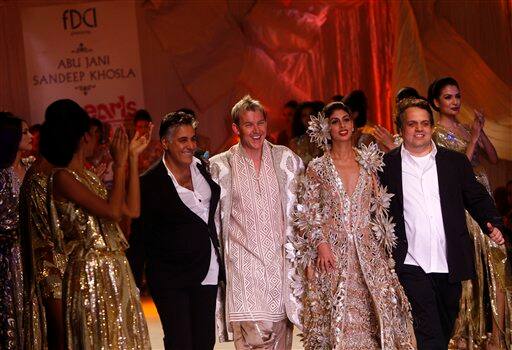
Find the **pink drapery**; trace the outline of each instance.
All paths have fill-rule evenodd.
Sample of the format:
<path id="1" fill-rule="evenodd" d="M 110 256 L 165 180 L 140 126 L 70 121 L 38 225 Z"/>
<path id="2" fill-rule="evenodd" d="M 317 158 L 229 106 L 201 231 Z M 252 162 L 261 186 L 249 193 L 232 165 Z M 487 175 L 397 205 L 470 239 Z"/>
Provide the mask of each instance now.
<path id="1" fill-rule="evenodd" d="M 296 1 L 270 2 L 266 1 L 236 3 L 229 1 L 225 3 L 201 3 L 201 11 L 194 11 L 195 3 L 181 3 L 175 4 L 155 3 L 158 13 L 152 24 L 153 28 L 164 48 L 170 51 L 185 88 L 192 95 L 198 109 L 203 112 L 220 101 L 228 107 L 244 94 L 249 93 L 263 102 L 271 112 L 271 129 L 283 128 L 285 121 L 280 119 L 280 108 L 288 99 L 329 101 L 330 97 L 336 94 L 346 94 L 352 90 L 359 89 L 366 91 L 369 99 L 369 119 L 392 130 L 392 115 L 391 96 L 394 38 L 393 6 L 391 2 L 368 1 L 306 2 Z M 191 27 L 205 36 L 190 34 L 183 37 L 184 12 L 197 14 L 186 19 Z M 207 48 L 208 57 L 199 57 L 197 48 Z M 192 49 L 184 50 L 183 41 L 187 37 L 185 46 Z M 177 34 L 182 36 L 180 40 L 175 40 Z M 209 14 L 210 22 L 204 19 Z"/>
<path id="2" fill-rule="evenodd" d="M 326 99 L 336 93 L 346 94 L 355 89 L 362 89 L 367 93 L 369 101 L 369 119 L 373 122 L 392 130 L 392 100 L 391 93 L 393 60 L 395 16 L 391 16 L 394 9 L 391 3 L 383 1 L 360 2 L 350 1 L 339 1 L 336 5 L 332 5 L 329 14 L 329 19 L 322 29 L 322 40 L 324 44 L 323 58 L 326 66 Z"/>
<path id="3" fill-rule="evenodd" d="M 483 109 L 486 117 L 485 129 L 501 158 L 512 159 L 512 65 L 512 25 L 510 21 L 512 1 L 430 1 L 404 1 L 396 2 L 398 16 L 396 32 L 396 45 L 395 62 L 393 70 L 393 91 L 404 85 L 417 87 L 420 93 L 426 94 L 428 85 L 433 79 L 450 75 L 458 80 L 462 93 L 462 106 L 460 118 L 462 122 L 471 123 L 474 108 Z"/>

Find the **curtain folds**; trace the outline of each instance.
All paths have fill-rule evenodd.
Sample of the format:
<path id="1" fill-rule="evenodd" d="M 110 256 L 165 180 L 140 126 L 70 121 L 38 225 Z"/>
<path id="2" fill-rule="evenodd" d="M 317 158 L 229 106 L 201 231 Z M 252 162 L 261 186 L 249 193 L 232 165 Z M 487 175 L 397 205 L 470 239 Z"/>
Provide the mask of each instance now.
<path id="1" fill-rule="evenodd" d="M 302 1 L 295 0 L 203 1 L 136 1 L 138 20 L 146 107 L 157 119 L 169 111 L 185 106 L 195 109 L 199 113 L 202 131 L 211 134 L 213 152 L 217 150 L 231 134 L 227 116 L 232 105 L 248 92 L 269 108 L 271 132 L 276 132 L 288 123 L 281 115 L 281 107 L 288 99 L 329 101 L 334 94 L 345 94 L 355 89 L 363 89 L 368 95 L 370 121 L 393 129 L 394 94 L 402 86 L 413 86 L 425 95 L 429 83 L 436 77 L 451 75 L 459 81 L 463 96 L 462 121 L 471 122 L 473 108 L 483 108 L 487 119 L 485 127 L 501 158 L 512 160 L 512 63 L 511 1 L 507 0 L 487 1 L 390 0 Z M 0 48 L 3 53 L 0 63 L 0 108 L 11 110 L 33 121 L 40 121 L 43 116 L 29 116 L 20 13 L 21 6 L 52 5 L 50 0 L 28 1 L 1 0 L 0 5 Z"/>

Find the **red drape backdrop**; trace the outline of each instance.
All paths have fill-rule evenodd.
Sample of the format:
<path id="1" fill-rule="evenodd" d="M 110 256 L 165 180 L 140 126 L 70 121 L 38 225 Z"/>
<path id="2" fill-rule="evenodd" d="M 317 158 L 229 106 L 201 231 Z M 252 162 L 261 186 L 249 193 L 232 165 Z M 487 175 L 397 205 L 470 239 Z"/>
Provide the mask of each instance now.
<path id="1" fill-rule="evenodd" d="M 210 135 L 214 152 L 231 135 L 228 114 L 232 105 L 242 96 L 249 93 L 263 102 L 270 110 L 270 127 L 274 132 L 285 125 L 280 113 L 282 104 L 291 98 L 299 100 L 320 99 L 327 101 L 333 94 L 345 94 L 354 89 L 363 89 L 369 97 L 369 120 L 392 129 L 393 96 L 401 86 L 414 86 L 423 94 L 431 80 L 442 75 L 452 75 L 460 81 L 463 94 L 462 120 L 471 121 L 473 107 L 483 108 L 487 116 L 486 129 L 502 158 L 512 159 L 512 64 L 511 2 L 507 0 L 487 1 L 387 0 L 305 1 L 285 0 L 263 1 L 168 1 L 136 1 L 146 108 L 155 116 L 156 122 L 167 112 L 184 106 L 197 110 L 200 121 L 200 133 Z M 0 64 L 0 108 L 11 110 L 34 121 L 40 120 L 41 116 L 29 116 L 21 25 L 19 17 L 20 9 L 26 6 L 47 6 L 53 3 L 48 0 L 2 0 L 0 4 L 0 48 L 3 54 Z"/>

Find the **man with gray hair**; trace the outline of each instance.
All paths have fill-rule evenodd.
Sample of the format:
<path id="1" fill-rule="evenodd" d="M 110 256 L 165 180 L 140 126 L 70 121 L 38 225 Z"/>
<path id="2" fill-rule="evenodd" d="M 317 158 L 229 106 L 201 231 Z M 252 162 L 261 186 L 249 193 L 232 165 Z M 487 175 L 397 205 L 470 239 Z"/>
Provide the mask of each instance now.
<path id="1" fill-rule="evenodd" d="M 137 285 L 141 285 L 144 271 L 146 272 L 147 282 L 161 320 L 164 333 L 165 350 L 204 350 L 213 349 L 215 342 L 215 311 L 218 281 L 224 281 L 224 276 L 214 218 L 219 198 L 220 188 L 211 178 L 202 162 L 193 156 L 197 146 L 195 129 L 197 124 L 193 116 L 183 112 L 173 112 L 163 118 L 160 128 L 160 138 L 164 152 L 163 159 L 157 163 L 141 176 L 140 184 L 141 192 L 141 216 L 133 222 L 128 256 Z"/>
<path id="2" fill-rule="evenodd" d="M 292 322 L 298 323 L 296 303 L 289 289 L 291 282 L 291 271 L 287 266 L 284 247 L 288 236 L 292 234 L 291 214 L 295 199 L 295 183 L 298 176 L 303 170 L 303 164 L 299 157 L 286 147 L 272 144 L 265 140 L 267 133 L 266 113 L 261 103 L 245 95 L 232 109 L 231 114 L 233 122 L 232 129 L 240 138 L 240 142 L 227 151 L 212 158 L 210 164 L 212 176 L 221 186 L 221 197 L 219 205 L 221 233 L 221 240 L 226 266 L 226 316 L 229 338 L 233 337 L 236 349 L 291 349 L 292 341 Z"/>

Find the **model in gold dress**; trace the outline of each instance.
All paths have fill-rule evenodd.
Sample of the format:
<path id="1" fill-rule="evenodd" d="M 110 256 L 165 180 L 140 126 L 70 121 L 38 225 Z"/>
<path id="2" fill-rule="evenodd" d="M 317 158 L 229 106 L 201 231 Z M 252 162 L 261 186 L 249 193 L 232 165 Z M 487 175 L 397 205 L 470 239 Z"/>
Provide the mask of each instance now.
<path id="1" fill-rule="evenodd" d="M 32 305 L 43 305 L 34 309 L 29 318 L 41 329 L 34 333 L 34 339 L 41 338 L 39 349 L 150 349 L 149 337 L 137 289 L 124 252 L 128 245 L 116 222 L 122 216 L 137 217 L 140 200 L 137 167 L 138 156 L 148 143 L 148 135 L 142 136 L 137 134 L 129 143 L 125 133 L 117 129 L 112 141 L 111 148 L 114 164 L 114 183 L 110 196 L 97 176 L 84 168 L 85 159 L 97 146 L 99 135 L 89 131 L 90 119 L 80 106 L 69 100 L 59 100 L 50 105 L 47 110 L 41 134 L 41 154 L 54 166 L 34 175 L 30 180 L 33 186 L 36 179 L 47 178 L 44 190 L 40 191 L 45 210 L 39 223 L 34 221 L 31 243 L 35 290 Z M 127 187 L 124 179 L 126 172 L 130 175 Z M 41 223 L 47 225 L 48 229 L 37 227 Z M 46 330 L 41 319 L 47 319 Z M 38 317 L 43 309 L 46 317 Z M 41 241 L 41 232 L 47 236 Z"/>
<path id="2" fill-rule="evenodd" d="M 468 213 L 467 218 L 467 225 L 474 242 L 477 279 L 464 282 L 459 315 L 457 321 L 452 343 L 453 348 L 462 346 L 468 349 L 480 348 L 485 345 L 487 349 L 509 349 L 512 345 L 512 276 L 505 246 L 498 246 L 485 234 Z M 493 163 L 497 162 L 497 155 L 495 149 L 483 130 L 484 122 L 484 115 L 480 112 L 475 110 L 475 117 L 472 127 L 460 124 L 457 119 L 461 104 L 461 97 L 458 84 L 453 78 L 444 78 L 434 82 L 429 89 L 429 101 L 434 109 L 439 112 L 439 117 L 433 136 L 434 141 L 439 145 L 461 153 L 465 153 L 472 164 L 477 180 L 492 194 L 490 185 L 484 169 L 480 163 L 480 157 L 485 156 Z M 489 298 L 492 321 L 491 335 L 486 344 L 488 329 L 485 302 Z M 461 339 L 466 340 L 464 345 Z"/>

